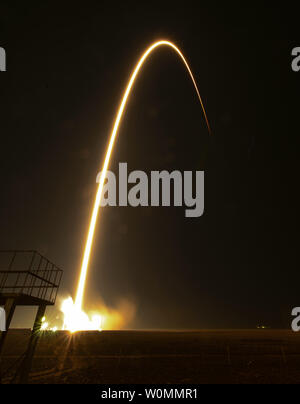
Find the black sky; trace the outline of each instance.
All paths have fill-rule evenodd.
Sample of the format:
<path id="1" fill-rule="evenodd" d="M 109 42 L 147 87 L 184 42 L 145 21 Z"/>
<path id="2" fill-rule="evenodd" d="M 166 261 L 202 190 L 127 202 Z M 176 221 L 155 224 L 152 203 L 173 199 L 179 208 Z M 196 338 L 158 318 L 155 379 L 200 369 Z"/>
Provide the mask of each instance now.
<path id="1" fill-rule="evenodd" d="M 209 137 L 192 85 L 182 65 L 169 49 L 158 50 L 145 67 L 137 83 L 118 138 L 111 168 L 115 170 L 119 161 L 127 161 L 130 169 L 205 170 L 205 214 L 200 219 L 185 219 L 183 208 L 107 208 L 102 212 L 96 236 L 88 281 L 88 304 L 100 294 L 111 307 L 124 298 L 134 301 L 137 307 L 136 318 L 130 326 L 137 328 L 186 328 L 253 327 L 264 324 L 274 327 L 289 327 L 291 308 L 300 305 L 297 225 L 298 149 L 295 143 L 299 129 L 300 74 L 291 71 L 291 50 L 300 43 L 292 18 L 298 10 L 262 6 L 255 8 L 208 5 L 203 2 L 186 2 L 179 4 L 146 2 L 139 6 L 128 4 L 108 6 L 101 2 L 85 2 L 80 5 L 48 2 L 35 6 L 28 3 L 12 5 L 8 2 L 0 5 L 0 45 L 7 51 L 7 73 L 0 72 L 1 150 L 0 248 L 38 249 L 65 270 L 61 292 L 74 294 L 89 217 L 95 191 L 95 177 L 100 168 L 114 115 L 127 79 L 139 55 L 154 40 L 164 38 L 174 41 L 184 52 L 196 77 L 214 134 Z"/>

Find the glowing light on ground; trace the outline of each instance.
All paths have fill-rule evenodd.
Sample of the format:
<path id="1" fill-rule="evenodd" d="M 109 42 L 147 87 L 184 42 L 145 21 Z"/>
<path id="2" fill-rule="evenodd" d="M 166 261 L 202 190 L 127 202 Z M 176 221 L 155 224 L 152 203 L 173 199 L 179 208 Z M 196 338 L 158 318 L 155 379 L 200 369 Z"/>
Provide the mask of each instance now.
<path id="1" fill-rule="evenodd" d="M 42 319 L 41 330 L 45 330 L 47 329 L 49 325 L 47 321 L 46 323 L 46 319 L 44 316 Z"/>
<path id="2" fill-rule="evenodd" d="M 125 300 L 120 301 L 115 309 L 108 308 L 100 301 L 95 304 L 96 310 L 92 310 L 87 313 L 82 310 L 79 310 L 70 296 L 62 301 L 62 306 L 59 308 L 63 315 L 63 323 L 60 321 L 62 320 L 61 316 L 56 316 L 55 320 L 50 320 L 45 317 L 42 320 L 41 327 L 41 331 L 48 331 L 55 332 L 59 330 L 63 330 L 71 332 L 91 330 L 101 331 L 105 329 L 114 330 L 121 329 L 133 319 L 135 315 L 136 307 L 132 302 Z"/>
<path id="3" fill-rule="evenodd" d="M 61 309 L 64 315 L 64 322 L 63 329 L 68 330 L 72 332 L 83 330 L 101 330 L 102 319 L 102 315 L 93 315 L 91 319 L 89 316 L 76 305 L 74 303 L 71 297 L 67 298 L 69 299 L 64 300 Z"/>
<path id="4" fill-rule="evenodd" d="M 131 75 L 122 98 L 114 123 L 106 152 L 99 183 L 90 220 L 83 258 L 80 273 L 75 302 L 71 298 L 63 302 L 62 309 L 65 319 L 65 327 L 71 331 L 97 329 L 101 329 L 101 314 L 90 319 L 82 309 L 83 300 L 88 268 L 95 230 L 100 204 L 102 196 L 104 183 L 108 168 L 114 144 L 126 105 L 128 99 L 137 76 L 141 68 L 148 57 L 154 50 L 161 46 L 166 46 L 171 48 L 178 54 L 185 66 L 189 74 L 192 81 L 200 103 L 209 132 L 210 132 L 210 127 L 201 97 L 195 80 L 191 70 L 185 58 L 181 52 L 172 42 L 162 40 L 154 43 L 149 47 L 146 50 L 140 58 Z"/>

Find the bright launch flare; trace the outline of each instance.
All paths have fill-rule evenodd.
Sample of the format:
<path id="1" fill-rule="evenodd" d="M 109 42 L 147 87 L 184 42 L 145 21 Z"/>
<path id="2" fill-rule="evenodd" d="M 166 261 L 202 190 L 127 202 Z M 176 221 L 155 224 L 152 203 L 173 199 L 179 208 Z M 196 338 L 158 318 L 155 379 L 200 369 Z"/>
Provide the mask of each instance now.
<path id="1" fill-rule="evenodd" d="M 161 46 L 167 46 L 172 48 L 179 55 L 185 66 L 189 74 L 192 81 L 201 105 L 209 132 L 211 132 L 210 127 L 204 107 L 198 88 L 190 68 L 186 60 L 180 50 L 172 43 L 168 41 L 162 40 L 154 43 L 146 50 L 139 60 L 132 73 L 121 101 L 114 123 L 105 157 L 100 179 L 91 217 L 90 222 L 80 274 L 77 291 L 74 310 L 82 313 L 82 308 L 83 298 L 87 274 L 89 262 L 96 224 L 105 179 L 114 144 L 125 108 L 128 99 L 137 76 L 141 68 L 148 57 L 155 49 Z M 85 329 L 78 318 L 74 317 L 71 319 L 67 319 L 66 324 L 73 323 L 69 326 L 73 330 L 81 330 Z"/>

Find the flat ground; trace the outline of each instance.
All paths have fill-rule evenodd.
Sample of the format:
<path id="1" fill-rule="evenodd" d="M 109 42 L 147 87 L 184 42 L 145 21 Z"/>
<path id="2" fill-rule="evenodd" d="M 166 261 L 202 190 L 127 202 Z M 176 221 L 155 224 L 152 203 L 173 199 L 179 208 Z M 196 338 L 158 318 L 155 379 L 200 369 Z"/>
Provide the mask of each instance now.
<path id="1" fill-rule="evenodd" d="M 44 332 L 39 341 L 33 362 L 29 383 L 178 383 L 300 383 L 300 335 L 290 331 L 274 330 L 219 330 L 217 331 L 186 331 L 182 332 L 150 331 L 120 331 L 82 332 L 71 335 L 66 332 Z M 1 362 L 2 382 L 6 383 L 10 381 L 20 357 L 24 351 L 30 334 L 29 330 L 11 330 L 8 334 Z"/>

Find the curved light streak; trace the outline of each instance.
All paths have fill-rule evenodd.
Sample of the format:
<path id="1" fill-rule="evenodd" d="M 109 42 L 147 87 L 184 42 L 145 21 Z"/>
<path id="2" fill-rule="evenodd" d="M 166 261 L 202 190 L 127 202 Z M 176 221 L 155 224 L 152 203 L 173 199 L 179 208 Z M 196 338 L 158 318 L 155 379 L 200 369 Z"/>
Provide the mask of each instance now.
<path id="1" fill-rule="evenodd" d="M 132 73 L 128 83 L 117 113 L 107 149 L 98 187 L 91 217 L 81 269 L 75 302 L 75 306 L 79 309 L 81 309 L 82 305 L 84 291 L 90 256 L 98 214 L 100 204 L 103 190 L 104 183 L 108 167 L 114 144 L 122 117 L 126 106 L 127 101 L 136 78 L 141 68 L 148 57 L 155 49 L 161 46 L 167 46 L 175 50 L 182 60 L 191 78 L 201 105 L 209 133 L 211 133 L 210 127 L 203 103 L 195 80 L 191 70 L 186 60 L 180 50 L 172 43 L 166 40 L 162 40 L 154 43 L 146 50 L 139 60 Z"/>

